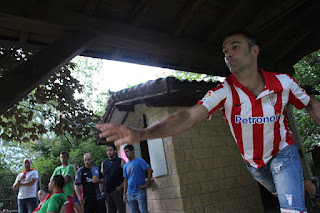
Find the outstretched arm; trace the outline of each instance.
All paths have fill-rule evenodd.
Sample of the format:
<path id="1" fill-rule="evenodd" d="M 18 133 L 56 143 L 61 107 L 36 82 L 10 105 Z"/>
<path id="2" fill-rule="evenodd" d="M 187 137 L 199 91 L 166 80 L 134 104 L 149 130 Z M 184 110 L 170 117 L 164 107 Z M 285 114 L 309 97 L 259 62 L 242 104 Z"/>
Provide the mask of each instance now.
<path id="1" fill-rule="evenodd" d="M 192 128 L 196 124 L 204 119 L 208 116 L 208 110 L 202 105 L 198 104 L 183 111 L 176 112 L 163 121 L 157 124 L 144 129 L 137 129 L 126 126 L 120 125 L 108 124 L 110 123 L 102 124 L 98 124 L 96 127 L 102 132 L 98 135 L 102 138 L 107 137 L 107 141 L 111 141 L 115 140 L 115 145 L 118 146 L 122 144 L 134 144 L 144 140 L 164 137 L 176 135 L 181 133 Z"/>
<path id="2" fill-rule="evenodd" d="M 309 115 L 317 124 L 318 125 L 320 126 L 320 102 L 316 99 L 313 97 L 311 97 L 310 101 L 306 108 L 307 111 Z"/>

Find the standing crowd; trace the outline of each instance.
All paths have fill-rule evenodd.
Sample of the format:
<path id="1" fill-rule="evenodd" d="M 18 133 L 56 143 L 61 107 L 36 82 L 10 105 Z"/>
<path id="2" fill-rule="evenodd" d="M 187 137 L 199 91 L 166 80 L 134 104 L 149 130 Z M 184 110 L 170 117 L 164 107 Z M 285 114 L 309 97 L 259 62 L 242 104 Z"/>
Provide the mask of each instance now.
<path id="1" fill-rule="evenodd" d="M 128 159 L 127 163 L 117 155 L 117 147 L 112 143 L 108 143 L 106 150 L 108 157 L 101 164 L 101 169 L 97 166 L 93 165 L 93 157 L 91 153 L 84 153 L 84 165 L 81 167 L 69 164 L 69 156 L 68 152 L 64 151 L 60 153 L 60 159 L 61 165 L 54 170 L 49 182 L 48 187 L 41 188 L 37 193 L 38 172 L 31 168 L 32 162 L 29 158 L 23 160 L 24 171 L 17 176 L 12 188 L 14 190 L 19 189 L 18 196 L 18 209 L 19 213 L 46 213 L 44 212 L 57 213 L 63 212 L 70 213 L 126 213 L 126 208 L 125 203 L 128 203 L 131 212 L 135 213 L 138 212 L 144 213 L 148 212 L 146 189 L 150 184 L 152 175 L 152 170 L 149 164 L 145 162 L 142 158 L 135 157 L 133 145 L 128 145 L 123 148 Z M 39 203 L 37 200 L 38 195 Z"/>

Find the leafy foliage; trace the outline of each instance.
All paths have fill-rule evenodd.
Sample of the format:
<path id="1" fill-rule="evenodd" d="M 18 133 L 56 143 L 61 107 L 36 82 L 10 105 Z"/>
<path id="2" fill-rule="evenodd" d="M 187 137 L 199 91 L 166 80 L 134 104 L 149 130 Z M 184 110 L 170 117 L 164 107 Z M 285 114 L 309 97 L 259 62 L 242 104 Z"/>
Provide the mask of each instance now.
<path id="1" fill-rule="evenodd" d="M 174 70 L 176 71 L 172 71 L 172 73 L 168 75 L 165 71 L 163 75 L 163 76 L 167 76 L 174 77 L 181 80 L 198 81 L 219 81 L 222 79 L 217 76 L 211 76 L 206 74 L 196 73 L 180 71 Z"/>
<path id="2" fill-rule="evenodd" d="M 320 91 L 320 50 L 319 50 L 303 58 L 294 66 L 295 70 L 295 78 L 300 85 L 307 89 L 311 89 L 318 92 Z M 295 115 L 300 134 L 301 137 L 304 142 L 305 147 L 308 151 L 312 150 L 314 146 L 320 144 L 320 127 L 316 125 L 316 123 L 310 118 L 305 110 L 294 110 L 294 115 Z M 319 101 L 320 95 L 315 96 Z"/>
<path id="3" fill-rule="evenodd" d="M 0 117 L 0 142 L 10 144 L 4 148 L 1 158 L 7 165 L 1 164 L 0 172 L 1 176 L 8 173 L 19 173 L 22 169 L 22 159 L 30 156 L 33 160 L 33 166 L 39 173 L 42 186 L 47 184 L 54 169 L 61 164 L 59 160 L 59 153 L 65 150 L 69 152 L 72 157 L 69 163 L 77 163 L 81 164 L 83 160 L 80 156 L 89 151 L 95 154 L 100 151 L 97 155 L 101 158 L 104 148 L 98 147 L 92 142 L 97 135 L 95 124 L 99 122 L 100 117 L 84 105 L 84 100 L 77 98 L 77 94 L 82 94 L 84 91 L 84 86 L 70 73 L 83 71 L 84 74 L 93 70 L 82 70 L 81 65 L 70 62 L 49 78 L 45 84 L 39 86 L 30 93 L 23 100 L 16 104 Z M 27 60 L 34 52 L 13 47 L 2 47 L 0 50 L 0 77 L 4 76 L 22 62 Z M 0 183 L 1 186 L 12 185 L 13 181 Z M 98 99 L 96 97 L 89 96 L 87 92 L 85 96 L 88 100 Z M 92 66 L 91 69 L 99 69 L 99 66 Z M 87 75 L 84 80 L 88 80 L 91 77 Z M 95 88 L 91 86 L 91 91 L 95 91 Z M 79 155 L 71 154 L 78 152 Z"/>
<path id="4" fill-rule="evenodd" d="M 58 136 L 65 135 L 72 138 L 82 139 L 87 139 L 92 137 L 96 134 L 95 129 L 95 124 L 99 121 L 99 117 L 90 110 L 84 107 L 82 100 L 77 100 L 74 96 L 75 91 L 81 92 L 83 87 L 78 80 L 71 76 L 71 72 L 75 67 L 75 63 L 69 63 L 61 68 L 58 72 L 51 76 L 45 84 L 39 86 L 30 93 L 23 100 L 16 104 L 0 117 L 0 124 L 2 131 L 0 137 L 4 140 L 11 141 L 26 142 L 38 140 L 45 134 L 49 136 L 54 134 Z M 21 60 L 25 60 L 33 54 L 29 51 L 15 48 L 1 48 L 2 57 L 0 64 L 2 75 L 19 64 Z"/>
<path id="5" fill-rule="evenodd" d="M 76 91 L 75 93 L 76 97 L 80 97 L 83 101 L 85 107 L 93 111 L 97 115 L 101 116 L 103 114 L 109 98 L 109 93 L 102 87 L 105 85 L 100 85 L 99 81 L 94 81 L 95 78 L 100 75 L 100 72 L 102 68 L 102 59 L 96 59 L 85 57 L 78 57 L 73 58 L 72 62 L 76 64 L 74 71 L 72 72 L 72 76 L 79 80 L 83 88 L 80 93 Z"/>

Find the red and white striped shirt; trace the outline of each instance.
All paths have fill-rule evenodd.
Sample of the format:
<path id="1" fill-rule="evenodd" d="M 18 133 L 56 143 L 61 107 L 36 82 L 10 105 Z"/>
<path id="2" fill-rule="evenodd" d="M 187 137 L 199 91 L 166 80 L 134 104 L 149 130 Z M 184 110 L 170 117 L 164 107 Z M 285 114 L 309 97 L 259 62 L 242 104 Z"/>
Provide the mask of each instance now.
<path id="1" fill-rule="evenodd" d="M 288 125 L 288 121 L 285 114 L 285 106 L 289 103 L 293 105 L 298 109 L 305 108 L 310 101 L 310 97 L 296 82 L 293 78 L 286 74 L 266 72 L 259 68 L 265 82 L 265 89 L 256 97 L 245 87 L 239 83 L 233 74 L 226 78 L 225 82 L 209 91 L 199 103 L 206 107 L 209 111 L 209 115 L 213 114 L 218 109 L 222 111 L 225 118 L 236 141 L 241 154 L 245 161 L 255 168 L 263 167 L 277 152 L 285 147 L 294 143 L 294 139 Z"/>

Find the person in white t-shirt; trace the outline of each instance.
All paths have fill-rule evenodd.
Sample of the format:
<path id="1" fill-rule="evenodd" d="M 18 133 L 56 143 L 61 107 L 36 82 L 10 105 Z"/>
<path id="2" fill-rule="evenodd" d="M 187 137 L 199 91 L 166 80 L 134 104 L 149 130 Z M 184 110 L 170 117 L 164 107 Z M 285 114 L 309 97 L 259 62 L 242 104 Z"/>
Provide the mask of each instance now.
<path id="1" fill-rule="evenodd" d="M 32 212 L 37 206 L 37 187 L 38 173 L 35 169 L 31 169 L 32 161 L 28 158 L 27 158 L 23 160 L 23 165 L 25 169 L 23 172 L 18 174 L 14 183 L 12 187 L 13 191 L 19 188 L 18 197 L 18 207 L 19 213 L 32 213 Z"/>
<path id="2" fill-rule="evenodd" d="M 258 57 L 260 50 L 255 38 L 246 32 L 235 32 L 226 36 L 222 46 L 225 62 L 231 73 L 222 84 L 209 91 L 199 103 L 185 110 L 177 112 L 155 125 L 142 129 L 137 129 L 122 125 L 107 124 L 97 124 L 97 128 L 101 131 L 100 138 L 107 138 L 107 141 L 113 141 L 116 146 L 123 144 L 134 144 L 149 139 L 166 137 L 176 135 L 188 130 L 198 123 L 207 118 L 217 110 L 221 110 L 228 124 L 237 144 L 244 161 L 253 177 L 264 186 L 278 198 L 282 212 L 306 211 L 304 199 L 304 184 L 301 164 L 295 141 L 290 130 L 285 112 L 286 104 L 292 104 L 298 109 L 306 109 L 311 118 L 320 126 L 320 103 L 316 98 L 309 95 L 299 86 L 293 78 L 288 75 L 274 72 L 267 72 L 258 67 Z M 320 195 L 319 184 L 315 178 L 310 181 L 306 181 L 306 188 L 312 197 Z"/>

